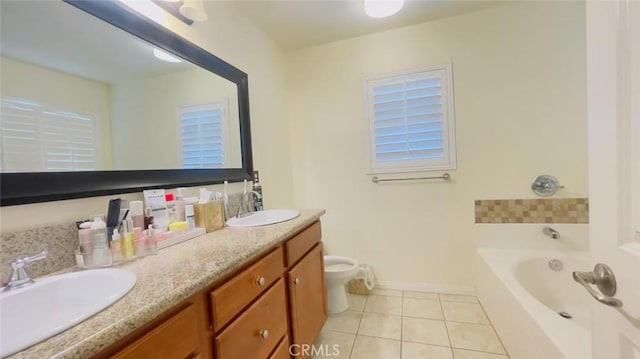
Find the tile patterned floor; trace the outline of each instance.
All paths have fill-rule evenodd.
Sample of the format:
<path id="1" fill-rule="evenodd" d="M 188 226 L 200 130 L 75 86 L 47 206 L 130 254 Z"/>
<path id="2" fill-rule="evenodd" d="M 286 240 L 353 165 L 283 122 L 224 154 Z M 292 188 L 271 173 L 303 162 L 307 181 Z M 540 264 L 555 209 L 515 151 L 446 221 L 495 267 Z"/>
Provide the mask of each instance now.
<path id="1" fill-rule="evenodd" d="M 346 312 L 329 316 L 316 343 L 316 347 L 322 347 L 324 352 L 313 358 L 375 359 L 509 359 L 488 318 L 476 297 L 451 294 L 385 290 L 373 290 L 370 296 L 349 295 L 350 308 Z"/>

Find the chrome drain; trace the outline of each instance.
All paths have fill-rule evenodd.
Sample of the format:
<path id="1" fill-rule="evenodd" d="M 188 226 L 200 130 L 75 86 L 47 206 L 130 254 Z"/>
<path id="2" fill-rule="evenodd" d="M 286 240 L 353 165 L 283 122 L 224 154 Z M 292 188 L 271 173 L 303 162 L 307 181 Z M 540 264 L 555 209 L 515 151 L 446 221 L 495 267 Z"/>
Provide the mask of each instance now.
<path id="1" fill-rule="evenodd" d="M 563 262 L 557 259 L 550 259 L 548 263 L 549 268 L 554 271 L 561 271 L 563 268 Z"/>
<path id="2" fill-rule="evenodd" d="M 569 313 L 565 312 L 558 312 L 558 314 L 562 317 L 567 319 L 571 319 L 572 317 Z"/>

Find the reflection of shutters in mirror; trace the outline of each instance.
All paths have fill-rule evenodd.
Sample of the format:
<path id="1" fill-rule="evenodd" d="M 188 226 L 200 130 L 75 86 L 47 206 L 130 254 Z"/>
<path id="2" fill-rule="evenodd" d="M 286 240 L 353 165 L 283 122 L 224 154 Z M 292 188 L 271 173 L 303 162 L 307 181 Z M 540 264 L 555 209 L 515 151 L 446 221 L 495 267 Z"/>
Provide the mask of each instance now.
<path id="1" fill-rule="evenodd" d="M 13 98 L 4 98 L 1 103 L 0 124 L 0 167 L 3 172 L 75 171 L 93 170 L 96 166 L 96 147 L 97 138 L 94 119 L 87 115 L 59 109 L 54 109 L 29 100 Z"/>
<path id="2" fill-rule="evenodd" d="M 211 168 L 223 168 L 225 164 L 226 143 L 227 139 L 223 134 L 226 133 L 226 106 L 222 103 L 191 106 L 184 106 L 180 108 L 180 126 L 181 130 L 180 147 L 181 153 L 182 167 L 186 169 Z"/>

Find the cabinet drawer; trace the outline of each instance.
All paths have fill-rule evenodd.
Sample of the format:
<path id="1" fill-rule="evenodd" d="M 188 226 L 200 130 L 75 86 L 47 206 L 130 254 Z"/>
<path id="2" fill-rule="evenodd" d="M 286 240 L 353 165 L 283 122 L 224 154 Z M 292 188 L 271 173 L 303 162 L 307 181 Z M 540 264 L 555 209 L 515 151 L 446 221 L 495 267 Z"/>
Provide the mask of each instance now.
<path id="1" fill-rule="evenodd" d="M 290 343 L 288 336 L 285 336 L 280 342 L 277 347 L 269 358 L 270 359 L 290 359 L 291 355 L 289 351 Z"/>
<path id="2" fill-rule="evenodd" d="M 287 311 L 284 282 L 281 278 L 279 281 L 235 320 L 215 339 L 217 359 L 258 358 L 267 358 L 274 349 L 280 340 L 287 332 Z"/>
<path id="3" fill-rule="evenodd" d="M 320 222 L 318 221 L 313 224 L 285 243 L 286 250 L 287 266 L 291 266 L 299 260 L 312 248 L 321 240 L 321 229 Z"/>
<path id="4" fill-rule="evenodd" d="M 134 342 L 118 353 L 113 357 L 119 359 L 163 358 L 172 359 L 183 359 L 197 354 L 198 350 L 198 335 L 196 315 L 196 311 L 193 304 L 188 306 L 139 339 Z"/>
<path id="5" fill-rule="evenodd" d="M 283 259 L 282 250 L 279 246 L 276 250 L 246 269 L 218 288 L 209 293 L 211 306 L 211 319 L 214 331 L 217 331 L 225 325 L 247 305 L 279 278 L 283 275 Z"/>

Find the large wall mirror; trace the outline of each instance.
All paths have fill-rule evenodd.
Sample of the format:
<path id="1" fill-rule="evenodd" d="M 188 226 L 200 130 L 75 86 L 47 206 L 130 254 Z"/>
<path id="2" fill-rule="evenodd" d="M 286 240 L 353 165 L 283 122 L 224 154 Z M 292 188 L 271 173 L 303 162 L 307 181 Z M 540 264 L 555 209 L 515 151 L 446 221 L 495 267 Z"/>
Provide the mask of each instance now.
<path id="1" fill-rule="evenodd" d="M 1 17 L 0 165 L 0 199 L 2 206 L 139 191 L 143 189 L 204 185 L 251 178 L 252 166 L 247 74 L 116 1 L 2 1 Z"/>

